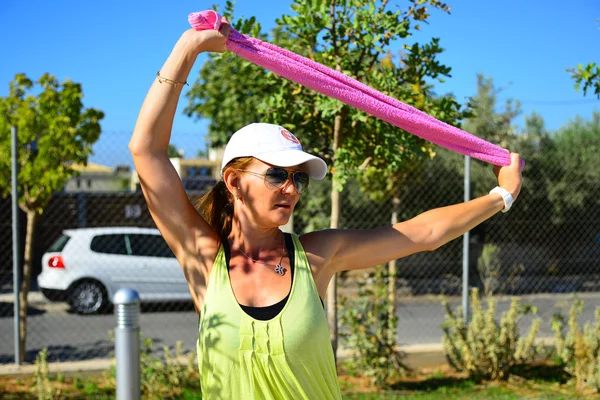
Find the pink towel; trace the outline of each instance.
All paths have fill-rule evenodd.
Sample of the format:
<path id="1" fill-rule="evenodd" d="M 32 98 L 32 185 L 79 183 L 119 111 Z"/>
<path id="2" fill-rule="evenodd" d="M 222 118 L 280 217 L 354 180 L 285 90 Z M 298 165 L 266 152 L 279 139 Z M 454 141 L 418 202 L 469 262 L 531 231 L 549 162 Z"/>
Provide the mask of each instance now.
<path id="1" fill-rule="evenodd" d="M 417 109 L 379 92 L 341 73 L 294 53 L 258 39 L 249 37 L 231 29 L 226 45 L 229 50 L 246 59 L 291 80 L 364 111 L 420 137 L 451 150 L 500 166 L 510 165 L 510 154 L 507 150 L 438 120 Z M 209 10 L 190 14 L 187 20 L 195 30 L 219 29 L 221 25 L 221 17 L 216 11 Z"/>

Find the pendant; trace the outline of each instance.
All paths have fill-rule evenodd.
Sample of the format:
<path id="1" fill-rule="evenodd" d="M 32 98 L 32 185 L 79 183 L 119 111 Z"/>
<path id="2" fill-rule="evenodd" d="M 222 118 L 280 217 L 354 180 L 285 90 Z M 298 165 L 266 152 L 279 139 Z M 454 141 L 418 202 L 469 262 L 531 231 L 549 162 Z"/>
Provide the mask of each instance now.
<path id="1" fill-rule="evenodd" d="M 285 274 L 286 269 L 279 264 L 277 264 L 274 270 L 274 271 L 282 276 Z"/>

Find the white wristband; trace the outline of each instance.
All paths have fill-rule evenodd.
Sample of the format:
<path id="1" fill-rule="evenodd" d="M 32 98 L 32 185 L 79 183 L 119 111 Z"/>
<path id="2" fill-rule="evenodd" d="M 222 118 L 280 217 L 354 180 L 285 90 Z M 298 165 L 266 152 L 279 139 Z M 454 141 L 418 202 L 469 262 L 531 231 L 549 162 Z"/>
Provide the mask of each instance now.
<path id="1" fill-rule="evenodd" d="M 501 212 L 506 213 L 510 209 L 514 201 L 513 197 L 512 196 L 507 190 L 500 187 L 496 187 L 490 191 L 489 194 L 498 193 L 503 199 L 505 207 Z"/>

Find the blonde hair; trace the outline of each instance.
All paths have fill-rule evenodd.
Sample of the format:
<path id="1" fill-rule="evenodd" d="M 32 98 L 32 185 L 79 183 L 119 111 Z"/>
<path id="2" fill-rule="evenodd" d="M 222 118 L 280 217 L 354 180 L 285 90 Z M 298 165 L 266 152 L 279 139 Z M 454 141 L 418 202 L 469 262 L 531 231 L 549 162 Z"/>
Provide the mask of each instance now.
<path id="1" fill-rule="evenodd" d="M 231 231 L 233 216 L 233 196 L 229 191 L 224 181 L 221 180 L 206 194 L 197 201 L 195 207 L 199 213 L 209 224 L 218 235 L 222 242 L 226 241 Z M 230 168 L 242 170 L 246 169 L 254 159 L 253 157 L 242 157 L 231 160 L 226 166 L 223 172 Z"/>

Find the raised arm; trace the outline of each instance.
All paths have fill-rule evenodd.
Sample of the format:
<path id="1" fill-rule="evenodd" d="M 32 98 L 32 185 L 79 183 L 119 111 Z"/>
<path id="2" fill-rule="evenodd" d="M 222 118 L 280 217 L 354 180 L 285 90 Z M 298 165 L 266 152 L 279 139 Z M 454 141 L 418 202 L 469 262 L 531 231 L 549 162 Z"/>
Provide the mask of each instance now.
<path id="1" fill-rule="evenodd" d="M 503 197 L 494 193 L 463 203 L 435 209 L 423 213 L 410 220 L 385 227 L 369 230 L 329 230 L 311 233 L 301 237 L 315 273 L 322 285 L 326 285 L 335 272 L 372 267 L 383 263 L 419 252 L 434 250 L 465 233 L 496 214 L 505 207 Z M 520 160 L 518 154 L 514 153 L 511 156 L 511 165 L 506 167 L 495 167 L 494 171 L 498 178 L 499 186 L 505 189 L 516 199 L 519 194 L 521 186 Z"/>
<path id="2" fill-rule="evenodd" d="M 200 281 L 205 277 L 194 272 L 195 278 L 190 276 L 191 272 L 185 270 L 185 265 L 189 259 L 197 258 L 201 267 L 214 260 L 218 247 L 218 237 L 207 222 L 203 220 L 188 199 L 179 176 L 168 158 L 168 150 L 173 120 L 182 88 L 199 53 L 206 51 L 226 51 L 225 43 L 229 30 L 229 24 L 224 24 L 219 32 L 213 30 L 198 32 L 192 29 L 185 32 L 178 41 L 160 71 L 160 76 L 170 81 L 156 77 L 141 108 L 129 146 L 144 195 L 153 219 L 168 244 L 182 265 L 189 281 Z"/>

